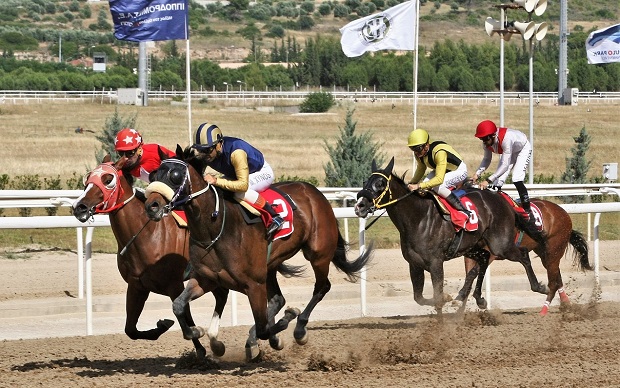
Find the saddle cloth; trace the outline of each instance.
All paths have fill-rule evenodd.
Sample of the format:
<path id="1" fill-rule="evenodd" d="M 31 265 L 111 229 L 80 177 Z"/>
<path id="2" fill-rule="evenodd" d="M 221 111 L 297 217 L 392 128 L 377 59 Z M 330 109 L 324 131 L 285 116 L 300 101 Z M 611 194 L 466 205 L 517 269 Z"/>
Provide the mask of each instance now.
<path id="1" fill-rule="evenodd" d="M 527 220 L 529 219 L 529 215 L 516 201 L 503 191 L 500 191 L 499 193 L 515 210 L 520 215 Z M 544 227 L 542 213 L 540 209 L 533 203 L 531 201 L 530 207 L 534 216 L 535 221 L 533 222 L 539 231 L 542 231 Z"/>
<path id="2" fill-rule="evenodd" d="M 456 231 L 463 229 L 469 232 L 478 230 L 478 210 L 474 203 L 461 191 L 461 193 L 457 193 L 457 191 L 453 191 L 461 201 L 465 207 L 472 213 L 471 217 L 467 217 L 467 215 L 462 212 L 455 209 L 442 197 L 433 193 L 445 214 L 449 215 Z"/>
<path id="3" fill-rule="evenodd" d="M 284 197 L 281 193 L 270 188 L 260 193 L 272 206 L 273 209 L 283 218 L 284 222 L 281 228 L 277 231 L 273 237 L 273 241 L 288 236 L 293 233 L 294 229 L 293 222 L 293 208 L 289 202 Z M 272 218 L 266 210 L 256 207 L 244 201 L 242 203 L 245 208 L 248 208 L 247 204 L 254 210 L 258 211 L 262 220 L 266 227 L 270 224 Z M 257 214 L 253 211 L 250 211 L 254 214 Z"/>

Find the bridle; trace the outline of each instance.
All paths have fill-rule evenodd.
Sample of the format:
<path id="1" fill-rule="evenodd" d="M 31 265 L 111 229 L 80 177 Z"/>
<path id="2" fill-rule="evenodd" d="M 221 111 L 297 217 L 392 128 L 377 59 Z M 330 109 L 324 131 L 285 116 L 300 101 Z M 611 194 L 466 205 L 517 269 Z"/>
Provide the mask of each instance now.
<path id="1" fill-rule="evenodd" d="M 160 181 L 152 182 L 147 188 L 147 196 L 152 192 L 156 192 L 168 199 L 168 203 L 163 207 L 163 215 L 167 215 L 171 211 L 180 207 L 188 202 L 212 189 L 215 196 L 215 209 L 210 216 L 214 219 L 219 215 L 220 204 L 221 200 L 216 187 L 207 182 L 207 186 L 199 191 L 192 193 L 192 186 L 190 177 L 189 166 L 186 162 L 178 159 L 166 159 L 159 165 L 172 164 L 181 165 L 184 171 L 182 180 L 177 189 L 173 191 L 171 196 L 162 186 L 163 185 L 171 190 L 169 185 Z M 211 242 L 207 243 L 197 240 L 190 234 L 190 240 L 199 245 L 206 250 L 209 250 L 222 236 L 225 224 L 226 216 L 226 206 L 223 207 L 222 224 L 219 233 Z M 186 189 L 191 194 L 181 196 Z M 173 167 L 169 167 L 170 171 Z"/>
<path id="2" fill-rule="evenodd" d="M 402 200 L 410 195 L 414 193 L 414 191 L 411 191 L 400 197 L 394 199 L 394 197 L 390 186 L 392 175 L 387 175 L 382 172 L 373 172 L 370 177 L 377 176 L 384 178 L 386 181 L 385 187 L 382 192 L 375 196 L 371 190 L 365 188 L 358 193 L 358 197 L 363 196 L 371 201 L 372 201 L 371 212 L 390 206 Z M 386 196 L 387 194 L 387 202 L 382 202 Z"/>
<path id="3" fill-rule="evenodd" d="M 98 187 L 101 191 L 103 195 L 103 200 L 99 203 L 88 210 L 90 217 L 98 213 L 109 213 L 118 210 L 135 198 L 136 192 L 135 187 L 131 196 L 123 201 L 119 200 L 124 196 L 124 191 L 122 187 L 119 183 L 122 172 L 114 167 L 112 163 L 108 162 L 100 165 L 95 169 L 89 173 L 85 180 L 84 185 L 87 187 L 91 184 Z M 104 184 L 101 178 L 105 174 L 111 174 L 114 178 L 110 183 Z"/>

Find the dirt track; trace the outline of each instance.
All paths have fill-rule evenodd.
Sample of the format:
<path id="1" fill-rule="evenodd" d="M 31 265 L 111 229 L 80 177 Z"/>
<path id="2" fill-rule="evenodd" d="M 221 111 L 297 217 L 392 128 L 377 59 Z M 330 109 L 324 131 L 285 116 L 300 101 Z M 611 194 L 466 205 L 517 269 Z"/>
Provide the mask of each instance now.
<path id="1" fill-rule="evenodd" d="M 225 385 L 230 386 L 279 386 L 293 384 L 310 386 L 527 387 L 531 386 L 594 387 L 619 386 L 620 302 L 602 302 L 590 290 L 573 287 L 568 290 L 572 299 L 580 302 L 561 309 L 554 303 L 550 314 L 542 319 L 537 309 L 512 309 L 487 312 L 469 311 L 462 318 L 447 313 L 443 323 L 428 315 L 415 316 L 407 315 L 415 303 L 411 299 L 402 306 L 402 315 L 310 322 L 310 342 L 304 346 L 294 344 L 291 328 L 284 332 L 285 349 L 277 352 L 264 345 L 265 361 L 257 364 L 245 364 L 244 344 L 248 326 L 223 327 L 220 338 L 227 344 L 227 352 L 221 360 L 197 363 L 192 356 L 190 343 L 181 339 L 178 331 L 167 332 L 157 342 L 131 341 L 124 334 L 0 341 L 0 386 L 92 387 Z M 4 279 L 0 291 L 0 301 L 65 296 L 75 293 L 74 261 L 66 255 L 40 255 L 0 261 L 0 273 Z M 124 292 L 124 285 L 109 254 L 93 261 L 95 294 Z M 369 281 L 387 282 L 407 276 L 406 267 L 396 252 L 378 252 L 380 262 L 369 270 Z M 614 263 L 617 244 L 603 244 L 602 263 L 606 271 L 617 271 L 620 265 Z M 523 271 L 509 263 L 496 263 L 494 275 Z M 574 275 L 569 272 L 570 263 L 566 258 L 565 281 L 578 276 L 592 276 L 593 273 Z M 449 273 L 461 271 L 461 261 L 447 265 Z M 341 276 L 334 272 L 330 277 L 338 284 Z"/>

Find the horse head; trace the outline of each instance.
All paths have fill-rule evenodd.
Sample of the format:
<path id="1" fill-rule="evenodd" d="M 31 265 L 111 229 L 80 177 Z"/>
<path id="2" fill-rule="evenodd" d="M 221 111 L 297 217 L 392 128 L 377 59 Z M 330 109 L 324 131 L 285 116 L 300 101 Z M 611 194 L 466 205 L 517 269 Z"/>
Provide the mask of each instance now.
<path id="1" fill-rule="evenodd" d="M 394 164 L 394 159 L 393 157 L 384 169 L 378 169 L 374 160 L 372 162 L 372 171 L 371 175 L 357 195 L 357 202 L 355 206 L 355 212 L 358 217 L 364 218 L 383 206 L 382 205 L 389 201 L 391 196 L 390 187 L 390 181 L 392 177 L 392 171 Z"/>
<path id="2" fill-rule="evenodd" d="M 122 171 L 122 167 L 128 158 L 124 157 L 115 163 L 111 162 L 110 155 L 106 155 L 102 163 L 84 176 L 83 181 L 85 188 L 83 193 L 72 205 L 73 214 L 80 222 L 85 222 L 96 213 L 109 213 L 125 205 L 134 195 L 128 196 L 131 191 L 131 185 L 125 177 Z"/>
<path id="3" fill-rule="evenodd" d="M 159 221 L 172 210 L 183 206 L 199 193 L 192 193 L 192 178 L 195 184 L 204 184 L 204 182 L 197 172 L 196 166 L 193 162 L 193 154 L 189 148 L 183 149 L 177 144 L 176 156 L 171 158 L 167 157 L 164 153 L 159 150 L 160 156 L 162 161 L 158 169 L 152 172 L 149 177 L 151 182 L 146 189 L 146 195 L 147 199 L 145 205 L 147 214 L 152 220 Z M 190 170 L 195 172 L 193 179 Z"/>

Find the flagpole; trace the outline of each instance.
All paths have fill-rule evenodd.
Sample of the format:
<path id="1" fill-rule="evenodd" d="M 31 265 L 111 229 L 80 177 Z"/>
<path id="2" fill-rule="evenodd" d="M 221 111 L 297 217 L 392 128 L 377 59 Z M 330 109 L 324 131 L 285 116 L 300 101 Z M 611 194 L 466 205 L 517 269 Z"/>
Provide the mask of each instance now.
<path id="1" fill-rule="evenodd" d="M 189 145 L 191 145 L 192 133 L 192 124 L 191 101 L 191 85 L 190 62 L 190 45 L 187 30 L 187 14 L 186 12 L 185 23 L 185 29 L 186 51 L 186 95 L 188 111 L 188 133 Z"/>
<path id="2" fill-rule="evenodd" d="M 417 129 L 417 108 L 418 96 L 417 92 L 418 88 L 418 51 L 419 23 L 419 5 L 420 1 L 416 0 L 416 12 L 415 35 L 415 63 L 413 68 L 414 74 L 413 73 L 414 84 L 413 88 L 414 96 L 413 119 L 413 129 Z"/>
<path id="3" fill-rule="evenodd" d="M 413 87 L 414 102 L 413 107 L 413 129 L 417 129 L 417 108 L 418 96 L 417 92 L 418 86 L 418 61 L 419 43 L 418 39 L 419 35 L 419 0 L 415 0 L 416 2 L 416 12 L 415 35 L 415 53 L 413 71 L 414 72 L 413 77 L 414 82 Z M 417 167 L 416 162 L 415 155 L 416 154 L 412 153 L 412 173 L 414 173 Z"/>

